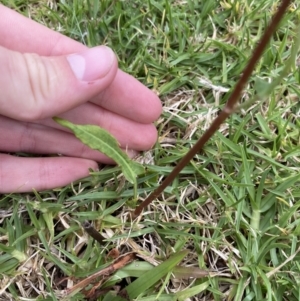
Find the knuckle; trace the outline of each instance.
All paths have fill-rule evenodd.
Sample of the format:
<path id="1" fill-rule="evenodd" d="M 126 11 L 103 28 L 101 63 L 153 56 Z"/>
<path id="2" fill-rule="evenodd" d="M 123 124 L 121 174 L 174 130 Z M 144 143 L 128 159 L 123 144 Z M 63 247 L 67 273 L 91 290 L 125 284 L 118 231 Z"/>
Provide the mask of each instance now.
<path id="1" fill-rule="evenodd" d="M 26 101 L 26 109 L 20 114 L 22 114 L 21 118 L 25 121 L 32 121 L 44 118 L 46 113 L 46 109 L 49 105 L 52 99 L 55 99 L 57 91 L 57 81 L 58 73 L 51 59 L 47 59 L 39 56 L 35 54 L 22 54 L 23 59 L 25 68 L 24 73 L 25 78 L 24 81 L 27 86 Z"/>

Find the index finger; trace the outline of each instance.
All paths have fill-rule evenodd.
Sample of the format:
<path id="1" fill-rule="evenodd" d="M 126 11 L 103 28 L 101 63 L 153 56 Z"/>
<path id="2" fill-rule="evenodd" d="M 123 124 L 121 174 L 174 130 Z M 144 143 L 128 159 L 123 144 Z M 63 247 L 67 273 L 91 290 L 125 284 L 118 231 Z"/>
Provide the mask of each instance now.
<path id="1" fill-rule="evenodd" d="M 43 56 L 58 56 L 83 51 L 87 48 L 82 44 L 44 26 L 0 4 L 0 45 L 7 48 L 24 53 L 36 53 Z"/>
<path id="2" fill-rule="evenodd" d="M 0 4 L 0 45 L 10 49 L 24 53 L 27 52 L 33 52 L 45 56 L 57 56 L 84 51 L 86 46 L 25 17 L 10 9 Z M 157 119 L 161 112 L 162 107 L 159 99 L 154 93 L 128 74 L 118 70 L 115 78 L 112 84 L 102 93 L 91 101 L 94 103 L 108 110 L 138 122 L 143 123 L 150 123 Z"/>

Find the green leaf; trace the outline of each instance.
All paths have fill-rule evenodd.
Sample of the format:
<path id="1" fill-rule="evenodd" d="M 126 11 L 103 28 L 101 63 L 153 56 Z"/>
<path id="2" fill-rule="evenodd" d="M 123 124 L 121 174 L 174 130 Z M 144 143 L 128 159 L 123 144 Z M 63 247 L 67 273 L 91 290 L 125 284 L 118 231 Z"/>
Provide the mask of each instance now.
<path id="1" fill-rule="evenodd" d="M 138 296 L 143 293 L 170 272 L 171 272 L 176 265 L 187 255 L 189 251 L 185 250 L 180 252 L 176 253 L 164 262 L 158 266 L 145 273 L 140 277 L 129 285 L 126 289 L 130 300 L 132 300 Z"/>
<path id="2" fill-rule="evenodd" d="M 181 291 L 177 293 L 176 294 L 177 298 L 178 296 L 178 301 L 183 301 L 188 299 L 200 293 L 206 289 L 209 285 L 209 281 L 207 281 L 199 285 L 194 286 L 185 290 Z"/>
<path id="3" fill-rule="evenodd" d="M 104 298 L 103 301 L 126 301 L 126 299 L 122 298 L 123 297 L 113 295 L 111 292 L 108 292 Z"/>
<path id="4" fill-rule="evenodd" d="M 267 81 L 262 79 L 258 77 L 256 77 L 254 86 L 254 90 L 255 90 L 259 97 L 266 97 L 264 96 L 268 95 L 269 91 L 271 85 Z"/>
<path id="5" fill-rule="evenodd" d="M 154 295 L 142 298 L 137 299 L 140 301 L 154 301 L 152 300 L 159 301 L 178 301 L 178 298 L 173 294 L 163 294 L 159 296 L 158 297 Z"/>
<path id="6" fill-rule="evenodd" d="M 136 186 L 136 176 L 143 173 L 144 169 L 142 165 L 138 164 L 137 162 L 131 161 L 129 157 L 121 150 L 118 142 L 109 132 L 97 126 L 93 125 L 76 125 L 66 120 L 56 117 L 52 118 L 62 126 L 70 129 L 81 142 L 88 146 L 92 149 L 97 150 L 102 153 L 114 160 L 121 168 L 123 173 L 125 177 L 128 181 Z"/>

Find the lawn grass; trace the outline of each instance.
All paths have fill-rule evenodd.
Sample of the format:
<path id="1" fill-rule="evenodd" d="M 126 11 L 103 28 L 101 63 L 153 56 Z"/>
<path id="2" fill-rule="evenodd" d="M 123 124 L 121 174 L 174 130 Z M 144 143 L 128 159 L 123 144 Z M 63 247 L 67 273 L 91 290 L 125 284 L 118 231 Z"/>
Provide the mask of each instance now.
<path id="1" fill-rule="evenodd" d="M 103 292 L 95 300 L 126 300 L 126 297 L 116 296 L 115 292 L 126 287 L 130 300 L 231 300 L 235 301 L 268 300 L 300 300 L 299 236 L 300 232 L 300 173 L 299 70 L 298 63 L 264 102 L 257 102 L 231 116 L 228 121 L 158 199 L 149 206 L 137 220 L 132 220 L 130 213 L 135 204 L 132 185 L 123 179 L 119 167 L 103 166 L 100 171 L 77 183 L 51 191 L 37 193 L 3 195 L 0 199 L 0 300 L 84 300 L 83 289 L 65 295 L 66 290 L 109 265 L 108 252 L 117 248 L 121 253 L 136 252 L 137 259 L 111 276 L 106 276 L 100 286 Z M 164 111 L 157 123 L 159 138 L 156 146 L 136 159 L 147 167 L 146 173 L 138 177 L 138 193 L 141 201 L 156 187 L 208 127 L 226 102 L 228 93 L 239 77 L 252 51 L 279 2 L 274 0 L 174 1 L 153 0 L 121 1 L 14 1 L 4 0 L 3 3 L 44 24 L 89 46 L 105 43 L 114 49 L 119 59 L 119 66 L 159 93 L 164 105 Z M 300 15 L 295 3 L 290 9 L 264 55 L 243 94 L 242 103 L 259 93 L 261 80 L 271 81 L 279 74 L 290 54 Z M 81 224 L 88 219 L 106 239 L 104 245 L 100 245 L 88 236 Z M 178 264 L 188 268 L 182 271 L 172 267 Z"/>

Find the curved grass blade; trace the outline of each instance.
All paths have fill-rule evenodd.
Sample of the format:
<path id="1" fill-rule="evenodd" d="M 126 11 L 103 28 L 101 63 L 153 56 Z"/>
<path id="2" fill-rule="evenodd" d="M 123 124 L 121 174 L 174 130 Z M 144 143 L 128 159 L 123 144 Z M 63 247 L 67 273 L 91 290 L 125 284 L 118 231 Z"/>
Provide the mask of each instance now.
<path id="1" fill-rule="evenodd" d="M 92 149 L 97 150 L 102 153 L 114 160 L 121 168 L 124 175 L 126 179 L 136 187 L 136 176 L 144 172 L 143 166 L 131 160 L 120 148 L 118 141 L 107 131 L 97 126 L 93 125 L 76 125 L 66 120 L 56 117 L 52 118 L 62 126 L 67 128 L 71 130 L 78 139 L 83 143 L 88 146 Z"/>
<path id="2" fill-rule="evenodd" d="M 171 272 L 176 265 L 178 265 L 181 260 L 187 255 L 189 251 L 185 250 L 175 254 L 158 266 L 146 272 L 140 277 L 127 286 L 126 290 L 129 296 L 129 299 L 132 300 L 146 291 L 157 282 L 170 272 Z"/>
<path id="3" fill-rule="evenodd" d="M 204 291 L 208 286 L 209 288 L 209 281 L 205 281 L 207 282 L 202 283 L 199 285 L 194 286 L 190 288 L 183 290 L 177 293 L 176 294 L 177 298 L 178 296 L 178 301 L 190 300 L 188 299 Z"/>

